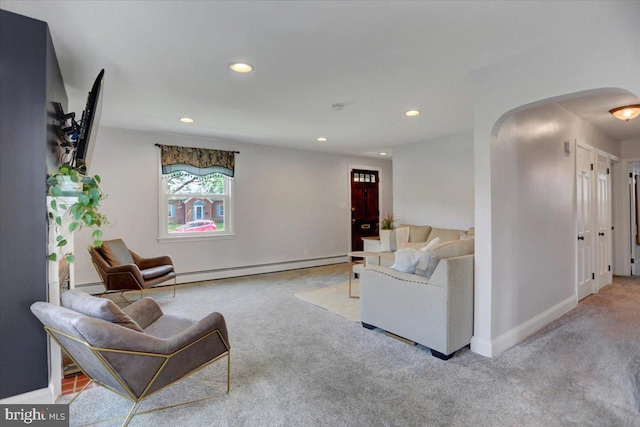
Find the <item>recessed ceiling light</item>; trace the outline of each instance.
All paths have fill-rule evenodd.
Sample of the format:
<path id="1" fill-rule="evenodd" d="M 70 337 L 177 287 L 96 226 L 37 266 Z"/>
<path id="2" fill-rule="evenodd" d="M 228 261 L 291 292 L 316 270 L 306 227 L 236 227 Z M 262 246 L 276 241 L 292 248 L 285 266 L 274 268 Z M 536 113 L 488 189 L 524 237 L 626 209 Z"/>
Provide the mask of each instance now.
<path id="1" fill-rule="evenodd" d="M 240 62 L 236 62 L 229 65 L 229 68 L 234 71 L 240 73 L 247 73 L 253 70 L 253 66 L 249 64 Z"/>
<path id="2" fill-rule="evenodd" d="M 385 156 L 389 153 L 385 152 L 380 152 L 379 155 L 381 156 Z"/>
<path id="3" fill-rule="evenodd" d="M 410 110 L 408 111 L 404 112 L 405 116 L 411 117 L 418 116 L 420 113 L 420 111 L 416 110 Z"/>
<path id="4" fill-rule="evenodd" d="M 191 118 L 187 117 L 181 117 L 179 120 L 184 123 L 192 123 L 195 121 Z"/>
<path id="5" fill-rule="evenodd" d="M 317 140 L 319 142 L 325 142 L 329 139 L 325 137 L 318 137 Z"/>

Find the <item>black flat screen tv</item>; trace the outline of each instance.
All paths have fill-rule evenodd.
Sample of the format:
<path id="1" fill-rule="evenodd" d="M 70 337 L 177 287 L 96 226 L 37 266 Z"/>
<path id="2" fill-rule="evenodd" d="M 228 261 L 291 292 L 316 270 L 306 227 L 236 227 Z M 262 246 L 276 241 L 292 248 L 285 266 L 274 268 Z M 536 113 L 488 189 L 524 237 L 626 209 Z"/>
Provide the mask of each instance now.
<path id="1" fill-rule="evenodd" d="M 88 169 L 91 159 L 100 120 L 102 100 L 101 94 L 104 77 L 104 69 L 102 69 L 98 75 L 88 95 L 86 107 L 82 115 L 78 137 L 76 144 L 74 163 L 75 167 Z"/>

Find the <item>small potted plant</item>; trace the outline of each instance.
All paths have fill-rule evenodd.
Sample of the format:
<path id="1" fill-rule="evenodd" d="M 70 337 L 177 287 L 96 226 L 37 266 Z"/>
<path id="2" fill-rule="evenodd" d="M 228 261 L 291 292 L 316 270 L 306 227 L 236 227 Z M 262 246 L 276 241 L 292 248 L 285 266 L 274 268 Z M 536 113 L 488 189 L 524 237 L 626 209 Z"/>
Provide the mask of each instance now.
<path id="1" fill-rule="evenodd" d="M 395 232 L 393 231 L 395 227 L 394 223 L 395 219 L 392 213 L 387 213 L 381 222 L 379 234 L 380 242 L 380 252 L 389 252 L 393 250 L 392 242 L 395 241 Z"/>
<path id="2" fill-rule="evenodd" d="M 94 246 L 102 246 L 102 225 L 108 224 L 107 218 L 99 212 L 100 202 L 105 196 L 99 188 L 100 176 L 86 176 L 83 168 L 76 168 L 69 165 L 62 165 L 55 174 L 48 177 L 47 182 L 51 199 L 49 205 L 49 217 L 56 228 L 56 250 L 48 255 L 48 260 L 57 261 L 60 255 L 68 262 L 73 263 L 75 258 L 73 253 L 65 253 L 64 249 L 68 242 L 68 236 L 77 230 L 87 227 L 93 230 L 92 237 Z M 64 231 L 63 218 L 67 212 L 70 216 L 70 221 Z"/>
<path id="3" fill-rule="evenodd" d="M 392 213 L 387 213 L 385 217 L 383 219 L 381 223 L 381 230 L 392 230 L 395 228 L 394 223 L 395 219 Z"/>

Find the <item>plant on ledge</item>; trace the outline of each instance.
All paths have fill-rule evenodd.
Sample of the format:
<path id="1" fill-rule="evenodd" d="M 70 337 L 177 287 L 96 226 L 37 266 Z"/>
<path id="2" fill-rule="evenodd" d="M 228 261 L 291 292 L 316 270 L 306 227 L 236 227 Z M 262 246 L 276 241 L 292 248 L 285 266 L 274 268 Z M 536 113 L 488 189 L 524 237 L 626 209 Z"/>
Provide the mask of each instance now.
<path id="1" fill-rule="evenodd" d="M 394 228 L 394 221 L 395 221 L 394 217 L 392 213 L 387 213 L 385 217 L 383 219 L 381 223 L 381 229 L 384 230 L 393 230 Z"/>
<path id="2" fill-rule="evenodd" d="M 109 223 L 107 218 L 99 212 L 100 202 L 105 196 L 99 188 L 100 180 L 99 175 L 91 176 L 85 176 L 83 168 L 76 168 L 69 165 L 62 165 L 55 174 L 48 177 L 47 182 L 51 198 L 48 216 L 56 228 L 56 250 L 48 255 L 49 261 L 57 261 L 60 255 L 68 262 L 73 263 L 75 259 L 73 253 L 65 253 L 64 249 L 68 242 L 68 236 L 74 232 L 85 227 L 92 229 L 93 246 L 102 246 L 102 226 Z M 63 216 L 69 213 L 71 221 L 63 231 Z"/>

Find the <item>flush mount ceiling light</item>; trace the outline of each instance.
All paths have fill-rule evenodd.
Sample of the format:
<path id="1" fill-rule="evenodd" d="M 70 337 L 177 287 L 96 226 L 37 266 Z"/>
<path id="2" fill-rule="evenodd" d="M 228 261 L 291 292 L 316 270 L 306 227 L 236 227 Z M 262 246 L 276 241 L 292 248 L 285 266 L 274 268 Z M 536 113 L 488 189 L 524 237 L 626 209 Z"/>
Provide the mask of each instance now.
<path id="1" fill-rule="evenodd" d="M 620 120 L 628 121 L 637 117 L 640 116 L 640 104 L 634 104 L 636 105 L 631 105 L 615 108 L 609 111 L 614 117 Z"/>
<path id="2" fill-rule="evenodd" d="M 329 139 L 325 137 L 318 137 L 316 140 L 319 142 L 325 142 Z"/>
<path id="3" fill-rule="evenodd" d="M 380 152 L 379 155 L 381 156 L 385 156 L 389 153 L 385 152 Z"/>
<path id="4" fill-rule="evenodd" d="M 236 62 L 229 65 L 229 68 L 233 71 L 240 73 L 247 73 L 253 70 L 253 66 L 247 63 L 237 62 Z"/>
<path id="5" fill-rule="evenodd" d="M 181 117 L 179 120 L 184 123 L 192 123 L 195 121 L 191 118 L 187 117 Z"/>
<path id="6" fill-rule="evenodd" d="M 420 113 L 420 111 L 416 110 L 410 110 L 408 111 L 404 112 L 405 116 L 411 117 L 418 116 Z"/>

